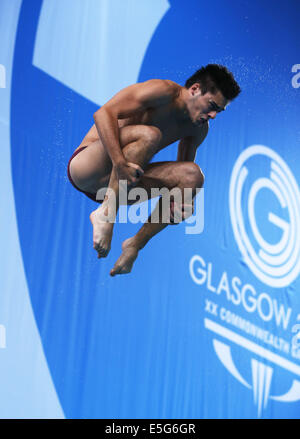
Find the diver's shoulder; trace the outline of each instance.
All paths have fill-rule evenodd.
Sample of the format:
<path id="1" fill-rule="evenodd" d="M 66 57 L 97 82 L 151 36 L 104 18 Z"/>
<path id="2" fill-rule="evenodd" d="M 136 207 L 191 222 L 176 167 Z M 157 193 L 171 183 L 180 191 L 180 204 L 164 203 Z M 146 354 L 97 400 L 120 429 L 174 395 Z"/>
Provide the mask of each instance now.
<path id="1" fill-rule="evenodd" d="M 172 97 L 176 97 L 179 93 L 181 87 L 173 81 L 166 79 L 149 79 L 143 82 L 143 87 L 147 87 L 147 89 L 157 93 L 157 92 Z"/>
<path id="2" fill-rule="evenodd" d="M 178 94 L 180 91 L 182 87 L 177 83 L 173 81 L 168 79 L 165 79 L 163 80 L 170 88 L 171 89 Z"/>

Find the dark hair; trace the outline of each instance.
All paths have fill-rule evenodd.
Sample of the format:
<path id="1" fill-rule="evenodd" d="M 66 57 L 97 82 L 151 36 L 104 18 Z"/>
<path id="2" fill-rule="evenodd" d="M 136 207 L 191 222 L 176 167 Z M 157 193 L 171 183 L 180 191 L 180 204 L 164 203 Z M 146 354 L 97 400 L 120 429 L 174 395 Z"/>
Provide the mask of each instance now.
<path id="1" fill-rule="evenodd" d="M 185 86 L 187 88 L 191 87 L 195 82 L 200 84 L 201 91 L 204 95 L 207 92 L 215 93 L 219 90 L 227 100 L 232 100 L 237 97 L 241 90 L 238 84 L 235 80 L 232 73 L 224 66 L 217 64 L 208 64 L 207 66 L 203 67 L 198 70 L 186 81 Z"/>

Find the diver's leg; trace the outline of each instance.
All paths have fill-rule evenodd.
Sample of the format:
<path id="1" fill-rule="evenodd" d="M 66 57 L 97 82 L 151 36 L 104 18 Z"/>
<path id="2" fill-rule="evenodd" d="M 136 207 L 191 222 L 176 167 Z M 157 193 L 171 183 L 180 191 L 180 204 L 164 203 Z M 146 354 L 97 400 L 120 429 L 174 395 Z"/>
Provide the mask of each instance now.
<path id="1" fill-rule="evenodd" d="M 150 164 L 146 170 L 141 182 L 141 186 L 145 188 L 150 195 L 152 188 L 160 189 L 164 187 L 172 191 L 175 187 L 180 189 L 183 198 L 185 188 L 191 188 L 192 199 L 198 193 L 204 182 L 204 177 L 202 172 L 198 165 L 193 162 L 163 162 Z M 110 273 L 112 275 L 129 273 L 137 256 L 139 251 L 146 245 L 149 240 L 163 230 L 171 222 L 167 222 L 163 219 L 169 217 L 163 209 L 173 209 L 175 205 L 163 203 L 163 198 L 160 198 L 154 210 L 151 214 L 148 220 L 141 228 L 136 235 L 124 241 L 122 245 L 122 253 Z M 187 218 L 192 212 L 192 206 L 190 206 L 190 212 L 185 211 L 183 219 Z M 174 217 L 174 212 L 171 212 L 171 218 Z M 183 200 L 181 205 L 186 208 L 188 207 L 183 205 Z"/>
<path id="2" fill-rule="evenodd" d="M 93 239 L 94 247 L 98 253 L 98 258 L 102 257 L 106 257 L 110 249 L 114 224 L 119 205 L 119 181 L 114 167 L 113 166 L 104 200 L 101 206 L 91 213 L 90 217 L 93 227 Z M 124 127 L 120 134 L 122 144 L 128 142 L 122 149 L 125 158 L 127 162 L 131 162 L 138 165 L 143 168 L 147 165 L 158 149 L 161 138 L 161 131 L 155 127 L 142 125 Z M 124 137 L 124 130 L 126 130 L 126 134 Z"/>

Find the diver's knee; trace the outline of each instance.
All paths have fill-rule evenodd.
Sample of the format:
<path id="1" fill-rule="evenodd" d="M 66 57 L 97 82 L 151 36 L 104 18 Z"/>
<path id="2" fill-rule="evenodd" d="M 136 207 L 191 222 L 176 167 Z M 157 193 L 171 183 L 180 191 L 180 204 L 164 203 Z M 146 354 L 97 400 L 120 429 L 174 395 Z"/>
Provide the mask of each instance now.
<path id="1" fill-rule="evenodd" d="M 185 167 L 184 172 L 185 187 L 199 188 L 202 188 L 204 184 L 204 175 L 201 169 L 196 163 L 192 162 L 185 162 L 184 167 Z"/>

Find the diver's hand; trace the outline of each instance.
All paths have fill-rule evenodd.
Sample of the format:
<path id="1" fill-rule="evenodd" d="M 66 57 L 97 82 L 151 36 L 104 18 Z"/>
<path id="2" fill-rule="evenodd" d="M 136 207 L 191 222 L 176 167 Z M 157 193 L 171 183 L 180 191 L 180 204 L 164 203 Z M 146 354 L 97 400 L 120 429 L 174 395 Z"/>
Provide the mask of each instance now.
<path id="1" fill-rule="evenodd" d="M 144 173 L 143 169 L 138 165 L 130 162 L 124 162 L 118 163 L 115 167 L 118 180 L 127 180 L 129 188 L 134 186 L 139 182 L 142 177 Z"/>

